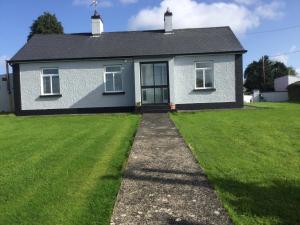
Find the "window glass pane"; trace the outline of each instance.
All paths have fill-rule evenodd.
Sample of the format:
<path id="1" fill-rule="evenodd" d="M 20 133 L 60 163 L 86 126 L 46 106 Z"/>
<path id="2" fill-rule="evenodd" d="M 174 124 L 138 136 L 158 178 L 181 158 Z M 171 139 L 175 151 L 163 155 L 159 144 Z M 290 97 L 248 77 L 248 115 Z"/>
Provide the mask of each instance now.
<path id="1" fill-rule="evenodd" d="M 58 74 L 58 69 L 43 69 L 43 74 L 45 75 L 49 74 L 47 75 L 52 74 Z"/>
<path id="2" fill-rule="evenodd" d="M 168 88 L 164 88 L 163 91 L 163 103 L 168 103 L 169 101 L 169 95 Z"/>
<path id="3" fill-rule="evenodd" d="M 205 73 L 205 87 L 213 87 L 213 77 L 212 70 L 206 70 Z"/>
<path id="4" fill-rule="evenodd" d="M 50 94 L 51 93 L 50 78 L 51 77 L 43 77 L 43 90 L 44 94 Z"/>
<path id="5" fill-rule="evenodd" d="M 112 73 L 108 73 L 107 75 L 106 73 L 106 84 L 105 82 L 106 91 L 114 91 L 113 86 L 113 75 Z"/>
<path id="6" fill-rule="evenodd" d="M 196 87 L 199 88 L 203 88 L 204 86 L 203 79 L 204 71 L 202 70 L 197 70 L 196 73 Z"/>
<path id="7" fill-rule="evenodd" d="M 153 64 L 143 64 L 141 65 L 142 81 L 142 86 L 150 86 L 154 85 L 153 74 Z"/>
<path id="8" fill-rule="evenodd" d="M 163 74 L 162 71 L 162 67 L 159 65 L 154 65 L 154 73 L 155 85 L 162 85 L 163 80 L 162 79 Z"/>
<path id="9" fill-rule="evenodd" d="M 154 69 L 155 85 L 167 85 L 167 68 L 166 64 L 154 64 Z"/>
<path id="10" fill-rule="evenodd" d="M 115 91 L 121 91 L 123 90 L 122 83 L 122 77 L 121 73 L 115 73 L 114 77 L 115 81 Z"/>
<path id="11" fill-rule="evenodd" d="M 163 85 L 168 85 L 168 75 L 167 66 L 165 63 L 165 66 L 163 68 Z"/>
<path id="12" fill-rule="evenodd" d="M 199 62 L 201 63 L 196 63 L 196 68 L 212 68 L 212 63 L 210 62 Z"/>
<path id="13" fill-rule="evenodd" d="M 163 103 L 163 95 L 162 88 L 155 88 L 155 103 Z"/>
<path id="14" fill-rule="evenodd" d="M 146 89 L 141 90 L 143 91 L 142 97 L 144 98 L 142 100 L 144 104 L 153 104 L 154 102 L 154 89 L 150 88 L 148 88 Z"/>
<path id="15" fill-rule="evenodd" d="M 107 67 L 106 68 L 106 72 L 121 72 L 121 66 L 109 66 Z"/>
<path id="16" fill-rule="evenodd" d="M 53 93 L 60 93 L 60 89 L 59 78 L 58 76 L 53 76 L 52 79 L 52 87 Z"/>
<path id="17" fill-rule="evenodd" d="M 146 102 L 147 100 L 147 93 L 145 89 L 143 89 L 142 92 L 142 98 L 143 102 Z"/>

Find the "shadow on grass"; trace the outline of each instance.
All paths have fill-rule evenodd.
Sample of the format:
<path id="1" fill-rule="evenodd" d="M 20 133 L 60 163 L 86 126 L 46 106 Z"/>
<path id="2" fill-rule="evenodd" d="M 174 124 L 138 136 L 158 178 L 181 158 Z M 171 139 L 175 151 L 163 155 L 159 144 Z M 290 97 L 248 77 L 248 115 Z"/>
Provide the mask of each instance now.
<path id="1" fill-rule="evenodd" d="M 260 102 L 246 103 L 243 105 L 249 109 L 251 108 L 254 109 L 283 109 L 287 108 L 287 105 L 293 106 L 297 105 L 296 106 L 300 104 L 300 101 L 294 101 L 276 102 L 270 102 L 262 101 Z"/>
<path id="2" fill-rule="evenodd" d="M 235 180 L 218 178 L 213 181 L 214 183 L 223 194 L 222 195 L 223 200 L 235 211 L 238 216 L 245 215 L 251 217 L 269 218 L 279 222 L 275 224 L 293 225 L 300 224 L 300 184 L 295 182 L 279 180 L 272 181 L 269 185 L 262 185 L 255 183 L 243 183 Z"/>
<path id="3" fill-rule="evenodd" d="M 11 112 L 0 112 L 0 115 L 15 115 Z"/>
<path id="4" fill-rule="evenodd" d="M 296 104 L 300 104 L 300 101 L 288 101 L 288 103 Z"/>

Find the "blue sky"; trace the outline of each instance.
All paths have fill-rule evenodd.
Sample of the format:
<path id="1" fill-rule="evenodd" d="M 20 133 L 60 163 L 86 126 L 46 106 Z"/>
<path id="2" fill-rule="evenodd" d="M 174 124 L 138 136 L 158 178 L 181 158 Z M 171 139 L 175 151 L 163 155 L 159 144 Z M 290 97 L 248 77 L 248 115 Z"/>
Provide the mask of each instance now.
<path id="1" fill-rule="evenodd" d="M 99 0 L 99 4 L 98 9 L 104 20 L 105 31 L 120 31 L 129 30 L 152 29 L 160 28 L 163 23 L 163 13 L 168 6 L 174 13 L 174 24 L 175 28 L 217 26 L 230 25 L 235 32 L 243 45 L 248 51 L 244 58 L 244 62 L 245 66 L 265 54 L 273 56 L 281 55 L 273 59 L 282 61 L 295 68 L 300 72 L 300 53 L 291 53 L 296 51 L 300 51 L 300 1 L 294 0 L 203 0 Z M 66 33 L 86 32 L 90 32 L 91 28 L 91 24 L 90 17 L 94 9 L 88 6 L 92 0 L 0 0 L 0 25 L 1 29 L 0 38 L 0 73 L 4 73 L 4 65 L 3 60 L 12 57 L 26 42 L 29 28 L 33 20 L 45 11 L 49 11 L 56 14 L 57 18 L 62 22 Z M 292 26 L 299 26 L 292 29 L 287 29 L 274 32 L 257 33 Z M 289 53 L 284 55 L 281 53 Z"/>

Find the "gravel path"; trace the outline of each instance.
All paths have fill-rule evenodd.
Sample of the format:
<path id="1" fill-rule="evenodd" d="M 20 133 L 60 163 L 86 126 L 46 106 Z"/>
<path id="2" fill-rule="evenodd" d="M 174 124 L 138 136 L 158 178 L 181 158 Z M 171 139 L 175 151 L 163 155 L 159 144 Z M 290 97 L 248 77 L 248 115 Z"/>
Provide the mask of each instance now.
<path id="1" fill-rule="evenodd" d="M 225 211 L 222 207 L 216 195 L 202 171 L 174 125 L 170 120 L 167 114 L 144 114 L 134 142 L 120 190 L 111 221 L 111 225 L 139 225 L 148 224 L 154 225 L 167 224 L 200 225 L 212 224 L 221 225 L 232 224 Z"/>

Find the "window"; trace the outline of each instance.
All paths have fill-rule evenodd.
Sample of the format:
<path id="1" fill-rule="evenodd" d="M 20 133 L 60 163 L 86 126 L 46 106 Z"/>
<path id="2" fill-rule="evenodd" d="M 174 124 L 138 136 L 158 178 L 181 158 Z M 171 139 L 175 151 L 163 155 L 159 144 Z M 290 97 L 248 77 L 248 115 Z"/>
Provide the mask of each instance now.
<path id="1" fill-rule="evenodd" d="M 51 69 L 47 68 L 49 69 L 43 69 L 42 72 L 42 91 L 42 95 L 56 95 L 60 94 L 60 86 L 58 69 Z"/>
<path id="2" fill-rule="evenodd" d="M 203 89 L 212 88 L 214 87 L 213 68 L 213 63 L 211 62 L 197 62 L 196 65 L 196 89 Z"/>
<path id="3" fill-rule="evenodd" d="M 108 66 L 104 69 L 106 70 L 105 73 L 105 92 L 122 92 L 123 90 L 123 79 L 121 71 L 121 66 Z"/>

